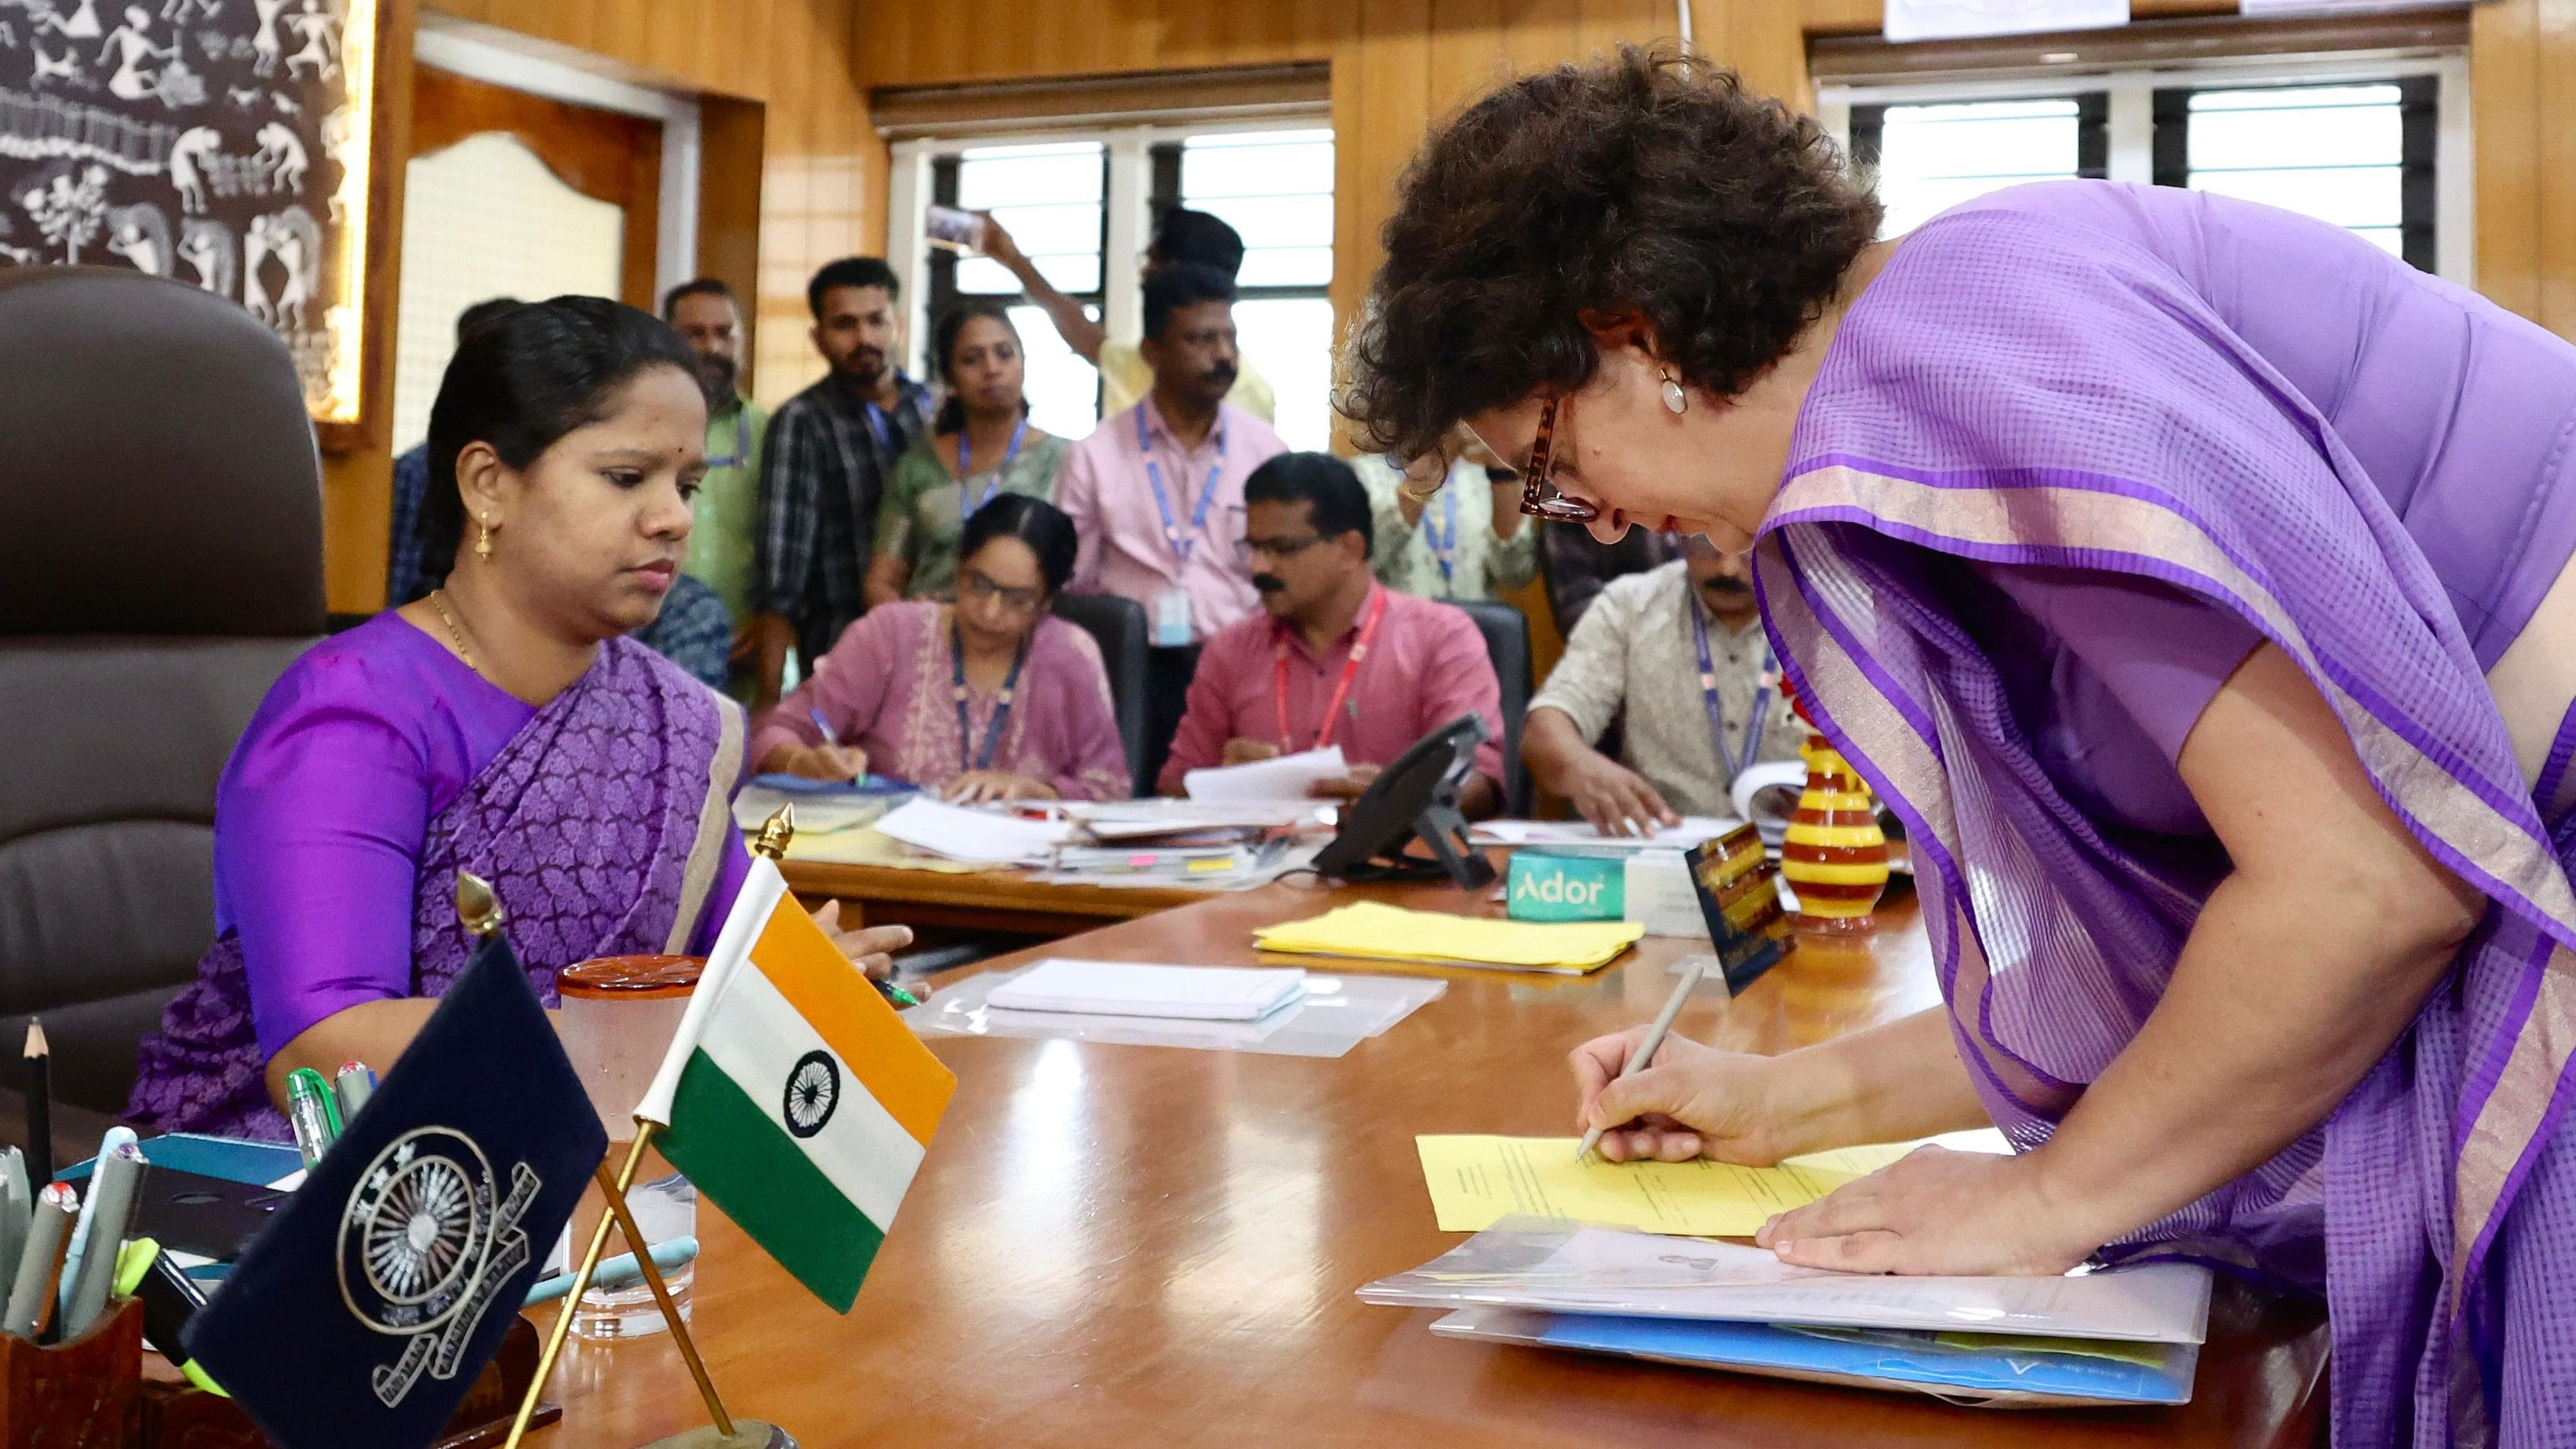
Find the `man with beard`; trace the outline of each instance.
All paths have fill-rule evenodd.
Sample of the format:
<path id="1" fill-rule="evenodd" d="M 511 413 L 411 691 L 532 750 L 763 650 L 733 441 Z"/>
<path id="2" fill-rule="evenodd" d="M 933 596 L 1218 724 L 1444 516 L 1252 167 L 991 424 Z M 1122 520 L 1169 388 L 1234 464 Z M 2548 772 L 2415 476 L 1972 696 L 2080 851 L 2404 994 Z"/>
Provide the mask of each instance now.
<path id="1" fill-rule="evenodd" d="M 1482 635 L 1470 616 L 1451 605 L 1389 590 L 1376 581 L 1369 564 L 1374 532 L 1369 494 L 1350 464 L 1321 453 L 1288 453 L 1267 462 L 1246 481 L 1246 541 L 1263 610 L 1220 631 L 1208 643 L 1188 692 L 1186 714 L 1157 783 L 1163 794 L 1180 795 L 1187 771 L 1338 745 L 1352 766 L 1349 776 L 1317 785 L 1320 797 L 1355 799 L 1383 768 L 1424 735 L 1470 712 L 1482 715 L 1489 730 L 1460 803 L 1473 818 L 1492 814 L 1501 798 L 1499 683 Z"/>
<path id="2" fill-rule="evenodd" d="M 1157 771 L 1177 728 L 1201 642 L 1253 610 L 1255 596 L 1242 548 L 1245 481 L 1257 467 L 1285 450 L 1271 427 L 1225 400 L 1239 371 L 1231 279 L 1210 268 L 1183 263 L 1159 269 L 1144 285 L 1145 337 L 1141 345 L 1155 381 L 1149 394 L 1133 407 L 1111 416 L 1069 450 L 1054 501 L 1073 520 L 1082 541 L 1072 589 L 1126 596 L 1144 608 L 1148 617 L 1147 765 Z"/>
<path id="3" fill-rule="evenodd" d="M 897 369 L 899 279 L 881 258 L 850 257 L 825 265 L 808 284 L 813 342 L 830 366 L 824 377 L 780 406 L 769 425 L 761 461 L 754 557 L 748 600 L 756 708 L 766 708 L 777 699 L 791 643 L 808 671 L 866 608 L 864 588 L 884 479 L 926 424 L 930 409 L 928 391 Z"/>
<path id="4" fill-rule="evenodd" d="M 738 382 L 743 323 L 736 298 L 725 281 L 704 276 L 673 287 L 663 298 L 662 315 L 698 357 L 700 381 L 708 402 L 707 471 L 693 501 L 693 522 L 685 573 L 712 587 L 737 625 L 730 643 L 733 691 L 747 703 L 757 685 L 751 663 L 749 589 L 753 569 L 762 441 L 769 416 L 741 393 Z"/>
<path id="5" fill-rule="evenodd" d="M 1580 814 L 1606 834 L 1644 834 L 1688 814 L 1730 816 L 1732 779 L 1750 764 L 1795 758 L 1805 735 L 1784 704 L 1744 559 L 1723 554 L 1701 536 L 1679 538 L 1681 558 L 1651 570 L 1611 579 L 1584 613 L 1557 665 L 1531 703 L 1522 734 L 1523 760 L 1540 786 L 1569 800 Z M 1591 744 L 1625 711 L 1620 761 L 1610 759 Z"/>

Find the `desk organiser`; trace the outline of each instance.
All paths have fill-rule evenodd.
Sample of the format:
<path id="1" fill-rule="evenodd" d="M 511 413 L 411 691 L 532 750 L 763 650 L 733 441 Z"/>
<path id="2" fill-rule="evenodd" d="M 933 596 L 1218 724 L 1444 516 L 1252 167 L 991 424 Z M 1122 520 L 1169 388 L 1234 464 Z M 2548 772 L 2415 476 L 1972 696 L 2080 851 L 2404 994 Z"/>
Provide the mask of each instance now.
<path id="1" fill-rule="evenodd" d="M 132 1449 L 141 1442 L 138 1388 L 141 1379 L 142 1313 L 139 1302 L 121 1299 L 77 1341 L 48 1347 L 0 1334 L 0 1449 Z"/>

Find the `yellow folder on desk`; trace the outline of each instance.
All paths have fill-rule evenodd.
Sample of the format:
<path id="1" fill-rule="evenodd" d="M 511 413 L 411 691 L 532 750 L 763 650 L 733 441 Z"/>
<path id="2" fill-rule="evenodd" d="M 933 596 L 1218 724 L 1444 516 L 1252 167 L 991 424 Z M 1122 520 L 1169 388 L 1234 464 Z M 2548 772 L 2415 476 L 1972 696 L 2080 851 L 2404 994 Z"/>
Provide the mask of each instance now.
<path id="1" fill-rule="evenodd" d="M 1409 910 L 1370 901 L 1340 907 L 1313 918 L 1261 928 L 1254 933 L 1256 944 L 1263 950 L 1367 960 L 1428 962 L 1574 974 L 1597 970 L 1624 952 L 1643 935 L 1644 925 L 1625 921 L 1537 923 Z"/>
<path id="2" fill-rule="evenodd" d="M 1805 1205 L 1903 1155 L 1906 1146 L 1852 1148 L 1758 1169 L 1704 1160 L 1613 1164 L 1594 1156 L 1577 1160 L 1577 1138 L 1525 1138 L 1483 1135 L 1417 1136 L 1417 1148 L 1441 1231 L 1480 1232 L 1509 1216 L 1536 1216 L 1684 1236 L 1751 1237 L 1769 1216 Z"/>

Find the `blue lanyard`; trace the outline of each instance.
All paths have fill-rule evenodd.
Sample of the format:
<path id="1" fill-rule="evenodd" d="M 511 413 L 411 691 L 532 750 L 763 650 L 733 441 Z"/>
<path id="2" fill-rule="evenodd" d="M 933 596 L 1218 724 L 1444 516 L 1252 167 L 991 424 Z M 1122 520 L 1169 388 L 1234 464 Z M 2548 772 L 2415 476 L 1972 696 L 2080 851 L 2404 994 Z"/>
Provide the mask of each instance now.
<path id="1" fill-rule="evenodd" d="M 1726 735 L 1709 637 L 1702 606 L 1696 597 L 1686 593 L 1685 604 L 1693 629 L 1703 702 L 1712 732 L 1712 741 L 1721 750 L 1721 762 L 1729 766 L 1730 778 L 1740 775 L 1754 763 L 1762 741 L 1763 720 L 1770 693 L 1768 681 L 1776 666 L 1766 639 L 1762 681 L 1754 691 L 1738 755 L 1726 758 L 1723 743 Z"/>
<path id="2" fill-rule="evenodd" d="M 865 400 L 863 404 L 864 414 L 876 443 L 880 451 L 892 451 L 893 442 L 884 410 L 872 400 Z"/>
<path id="3" fill-rule="evenodd" d="M 1422 530 L 1426 540 L 1433 552 L 1442 577 L 1444 594 L 1454 594 L 1453 572 L 1458 531 L 1456 488 L 1452 485 L 1441 490 L 1446 532 L 1433 529 L 1428 509 L 1422 519 Z"/>
<path id="4" fill-rule="evenodd" d="M 1186 567 L 1197 535 L 1203 530 L 1224 463 L 1226 442 L 1220 419 L 1216 436 L 1216 460 L 1211 467 L 1186 533 L 1178 525 L 1173 507 L 1152 449 L 1144 409 L 1141 404 L 1135 411 L 1138 441 L 1163 524 L 1163 530 L 1179 561 Z"/>
<path id="5" fill-rule="evenodd" d="M 967 686 L 964 674 L 962 638 L 952 619 L 952 691 L 959 729 L 962 770 L 972 772 L 990 768 L 1011 710 L 1015 689 L 1028 656 L 1029 644 L 1023 641 L 1001 690 L 997 707 L 985 734 L 979 755 L 969 755 L 967 742 L 971 730 Z"/>
<path id="6" fill-rule="evenodd" d="M 749 407 L 738 403 L 736 407 L 736 426 L 734 447 L 726 457 L 709 459 L 709 470 L 739 467 L 747 463 L 750 443 Z"/>
<path id="7" fill-rule="evenodd" d="M 1022 415 L 1010 439 L 1004 459 L 981 497 L 969 500 L 966 484 L 971 476 L 971 445 L 968 428 L 961 423 L 958 448 L 958 472 L 961 497 L 961 527 L 980 509 L 991 502 L 1001 490 L 1004 476 L 1021 449 L 1028 427 L 1026 415 Z"/>

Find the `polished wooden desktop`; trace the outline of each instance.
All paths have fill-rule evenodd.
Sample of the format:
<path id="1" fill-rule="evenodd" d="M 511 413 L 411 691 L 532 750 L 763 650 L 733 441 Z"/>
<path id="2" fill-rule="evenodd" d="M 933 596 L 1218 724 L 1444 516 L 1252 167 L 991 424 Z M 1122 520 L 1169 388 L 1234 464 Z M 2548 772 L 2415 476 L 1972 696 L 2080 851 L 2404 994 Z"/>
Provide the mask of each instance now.
<path id="1" fill-rule="evenodd" d="M 888 924 L 998 931 L 1051 938 L 1087 931 L 1106 923 L 1145 916 L 1208 899 L 1207 890 L 1168 886 L 1108 886 L 1048 881 L 1037 870 L 1011 869 L 965 873 L 905 869 L 886 866 L 788 860 L 781 869 L 790 888 L 811 906 L 839 899 L 844 924 Z"/>
<path id="2" fill-rule="evenodd" d="M 937 1039 L 961 1086 L 938 1140 L 851 1315 L 831 1315 L 704 1204 L 693 1323 L 730 1410 L 779 1422 L 809 1446 L 1510 1446 L 2311 1444 L 2322 1442 L 2323 1315 L 2224 1288 L 2193 1405 L 2178 1411 L 1986 1413 L 1934 1401 L 1434 1338 L 1429 1313 L 1369 1307 L 1352 1296 L 1361 1283 L 1423 1263 L 1460 1239 L 1435 1230 L 1412 1142 L 1417 1131 L 1567 1135 L 1574 1127 L 1565 1052 L 1582 1039 L 1646 1019 L 1662 1002 L 1686 942 L 1652 939 L 1621 963 L 1581 980 L 1454 972 L 1446 996 L 1338 1060 L 1014 1039 Z M 1730 1047 L 1776 1053 L 1931 1005 L 1935 990 L 1909 896 L 1865 938 L 1813 938 L 1737 1000 L 1703 999 L 1685 1010 L 1681 1030 Z M 1043 949 L 1092 958 L 1251 964 L 1250 929 L 1363 897 L 1476 913 L 1500 908 L 1445 887 L 1327 889 L 1294 880 L 1107 927 Z M 535 1444 L 625 1449 L 706 1421 L 676 1352 L 661 1338 L 617 1346 L 575 1345 L 555 1388 L 568 1414 Z"/>

